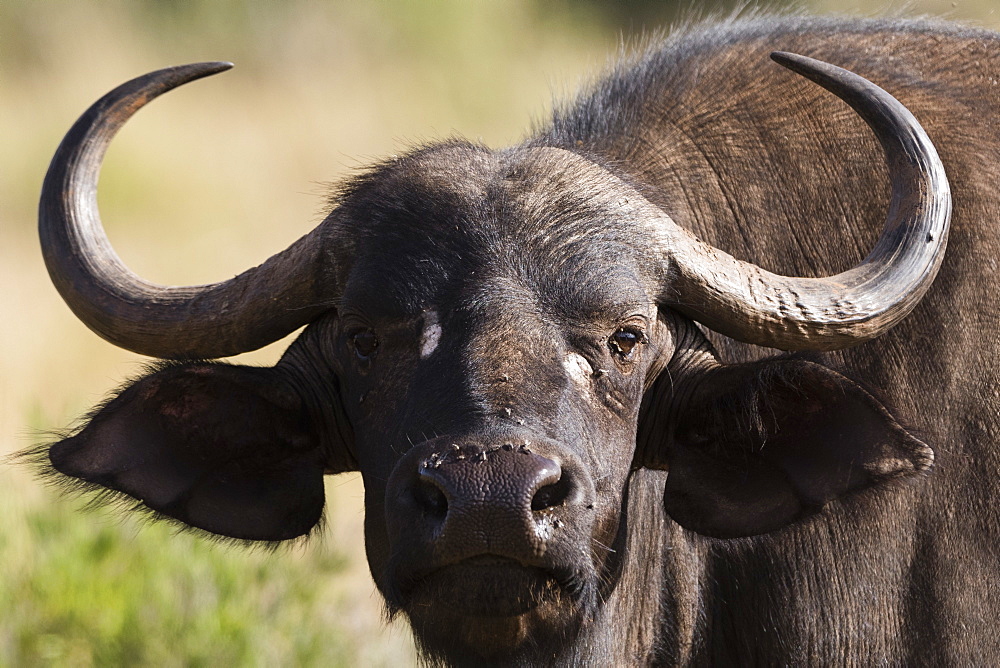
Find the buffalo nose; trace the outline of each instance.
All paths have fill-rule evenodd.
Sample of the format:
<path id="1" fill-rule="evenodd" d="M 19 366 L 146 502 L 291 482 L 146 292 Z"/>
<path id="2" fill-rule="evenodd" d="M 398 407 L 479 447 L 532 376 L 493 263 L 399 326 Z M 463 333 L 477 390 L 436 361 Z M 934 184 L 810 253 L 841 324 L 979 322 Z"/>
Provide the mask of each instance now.
<path id="1" fill-rule="evenodd" d="M 558 442 L 542 439 L 492 442 L 480 436 L 461 440 L 445 437 L 413 446 L 397 463 L 387 483 L 385 515 L 389 539 L 400 563 L 417 570 L 440 567 L 480 556 L 506 558 L 525 564 L 541 564 L 572 542 L 571 536 L 589 535 L 594 518 L 595 492 L 592 480 L 577 456 Z"/>
<path id="2" fill-rule="evenodd" d="M 470 514 L 477 516 L 512 514 L 521 516 L 528 511 L 538 511 L 561 505 L 569 495 L 570 485 L 558 462 L 529 451 L 523 446 L 505 445 L 497 448 L 463 448 L 457 445 L 440 453 L 435 453 L 421 461 L 414 495 L 418 504 L 426 513 L 443 518 L 449 515 Z"/>

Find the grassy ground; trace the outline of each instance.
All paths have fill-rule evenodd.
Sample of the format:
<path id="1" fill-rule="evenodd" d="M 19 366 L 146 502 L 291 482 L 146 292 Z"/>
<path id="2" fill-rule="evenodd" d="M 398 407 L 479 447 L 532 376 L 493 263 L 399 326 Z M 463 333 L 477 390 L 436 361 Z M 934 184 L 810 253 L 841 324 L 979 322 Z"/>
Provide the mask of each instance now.
<path id="1" fill-rule="evenodd" d="M 411 661 L 411 643 L 405 628 L 383 629 L 368 587 L 344 586 L 351 578 L 364 583 L 367 578 L 356 550 L 339 546 L 331 538 L 352 539 L 344 529 L 353 528 L 355 537 L 360 523 L 334 507 L 338 527 L 316 544 L 272 554 L 227 548 L 187 535 L 179 535 L 164 525 L 143 526 L 102 513 L 80 514 L 72 503 L 49 499 L 46 503 L 23 506 L 8 521 L 0 545 L 0 597 L 4 621 L 0 626 L 0 665 L 145 666 L 401 665 Z"/>
<path id="2" fill-rule="evenodd" d="M 42 439 L 41 430 L 64 427 L 137 369 L 144 360 L 104 343 L 73 319 L 48 282 L 35 241 L 34 212 L 44 169 L 61 135 L 88 103 L 125 79 L 162 66 L 200 60 L 233 59 L 238 69 L 173 93 L 141 113 L 114 143 L 102 174 L 100 199 L 106 226 L 119 254 L 138 274 L 163 283 L 213 282 L 258 263 L 309 230 L 322 216 L 324 183 L 339 179 L 358 166 L 424 140 L 457 133 L 495 146 L 515 142 L 548 107 L 552 94 L 566 95 L 616 51 L 619 35 L 661 23 L 675 8 L 664 2 L 418 0 L 390 2 L 95 0 L 57 1 L 5 0 L 0 5 L 0 286 L 0 456 Z M 275 554 L 238 550 L 102 512 L 80 512 L 80 503 L 62 500 L 20 470 L 0 465 L 0 665 L 405 665 L 414 662 L 408 631 L 402 626 L 386 628 L 363 558 L 361 488 L 357 478 L 341 477 L 329 481 L 328 529 L 317 541 Z M 999 20 L 986 2 L 916 3 L 916 11 L 943 12 L 996 26 Z M 287 341 L 241 358 L 242 362 L 273 363 Z M 845 9 L 826 0 L 816 0 L 822 9 Z"/>

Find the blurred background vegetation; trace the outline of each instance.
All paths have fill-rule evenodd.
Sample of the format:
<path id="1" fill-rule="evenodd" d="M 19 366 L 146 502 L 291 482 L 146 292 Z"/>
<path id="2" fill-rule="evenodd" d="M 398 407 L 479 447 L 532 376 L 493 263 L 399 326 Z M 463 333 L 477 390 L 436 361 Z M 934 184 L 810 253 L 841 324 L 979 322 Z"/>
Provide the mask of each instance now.
<path id="1" fill-rule="evenodd" d="M 47 280 L 35 237 L 35 206 L 45 167 L 60 137 L 89 103 L 121 81 L 159 67 L 200 60 L 232 59 L 239 68 L 211 81 L 192 84 L 138 114 L 112 146 L 102 174 L 100 201 L 108 232 L 121 257 L 143 277 L 165 283 L 215 282 L 260 262 L 310 229 L 321 219 L 325 185 L 359 166 L 423 140 L 458 134 L 497 146 L 515 142 L 548 111 L 552 97 L 564 98 L 606 64 L 622 42 L 688 14 L 731 13 L 736 3 L 572 0 L 253 1 L 245 0 L 2 0 L 0 15 L 0 282 L 0 456 L 45 439 L 45 430 L 67 426 L 144 362 L 103 342 L 72 318 Z M 227 665 L 408 665 L 415 661 L 405 625 L 386 626 L 363 556 L 361 486 L 356 476 L 329 480 L 328 528 L 310 543 L 274 554 L 225 547 L 160 526 L 147 526 L 62 499 L 21 470 L 0 464 L 0 666 Z M 906 12 L 949 16 L 996 28 L 1000 23 L 992 0 L 917 1 Z M 814 11 L 872 15 L 898 11 L 863 0 L 816 0 L 799 5 Z M 272 364 L 288 342 L 279 342 L 240 361 Z"/>

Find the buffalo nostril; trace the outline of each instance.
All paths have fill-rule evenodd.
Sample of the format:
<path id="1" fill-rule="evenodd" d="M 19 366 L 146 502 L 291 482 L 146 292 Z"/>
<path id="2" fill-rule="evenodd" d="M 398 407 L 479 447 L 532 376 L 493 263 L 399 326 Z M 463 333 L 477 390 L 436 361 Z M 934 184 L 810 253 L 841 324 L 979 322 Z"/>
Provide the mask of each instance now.
<path id="1" fill-rule="evenodd" d="M 531 501 L 531 507 L 532 511 L 538 511 L 562 505 L 570 494 L 571 486 L 567 477 L 564 476 L 559 478 L 556 482 L 542 486 L 535 493 Z"/>
<path id="2" fill-rule="evenodd" d="M 425 511 L 432 515 L 439 517 L 443 517 L 447 514 L 448 506 L 447 498 L 440 488 L 431 480 L 422 477 L 417 483 L 413 490 L 414 498 L 419 506 Z"/>

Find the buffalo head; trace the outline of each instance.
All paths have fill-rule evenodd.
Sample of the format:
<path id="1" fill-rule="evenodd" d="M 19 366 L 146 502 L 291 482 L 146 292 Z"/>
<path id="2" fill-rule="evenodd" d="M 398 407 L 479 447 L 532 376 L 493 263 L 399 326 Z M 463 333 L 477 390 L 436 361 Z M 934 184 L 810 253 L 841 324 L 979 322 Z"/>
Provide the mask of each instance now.
<path id="1" fill-rule="evenodd" d="M 705 245 L 673 222 L 622 169 L 586 152 L 533 143 L 497 152 L 461 141 L 434 145 L 375 166 L 339 188 L 333 211 L 317 229 L 264 264 L 220 284 L 170 288 L 144 282 L 121 264 L 103 235 L 96 207 L 96 181 L 104 149 L 118 128 L 150 99 L 187 81 L 225 69 L 225 64 L 192 65 L 151 73 L 110 93 L 83 116 L 61 144 L 44 185 L 40 225 L 46 261 L 55 285 L 78 316 L 108 341 L 145 354 L 172 360 L 205 360 L 251 350 L 308 325 L 274 368 L 254 368 L 201 361 L 167 361 L 111 399 L 74 435 L 50 447 L 51 465 L 63 475 L 133 497 L 155 512 L 216 534 L 253 541 L 281 541 L 307 534 L 323 515 L 323 475 L 360 469 L 366 489 L 366 543 L 371 572 L 390 609 L 407 614 L 425 651 L 454 661 L 547 656 L 594 621 L 627 561 L 629 479 L 641 468 L 660 470 L 665 512 L 688 530 L 731 538 L 772 531 L 806 517 L 844 494 L 929 467 L 931 451 L 898 426 L 883 406 L 854 382 L 819 364 L 786 356 L 744 365 L 720 365 L 700 325 L 742 341 L 789 350 L 827 350 L 861 343 L 894 325 L 917 303 L 936 273 L 946 241 L 950 201 L 941 163 L 919 125 L 898 102 L 862 78 L 813 60 L 779 53 L 776 60 L 828 88 L 853 106 L 881 139 L 892 176 L 893 194 L 885 230 L 868 259 L 852 270 L 823 279 L 778 276 Z"/>

